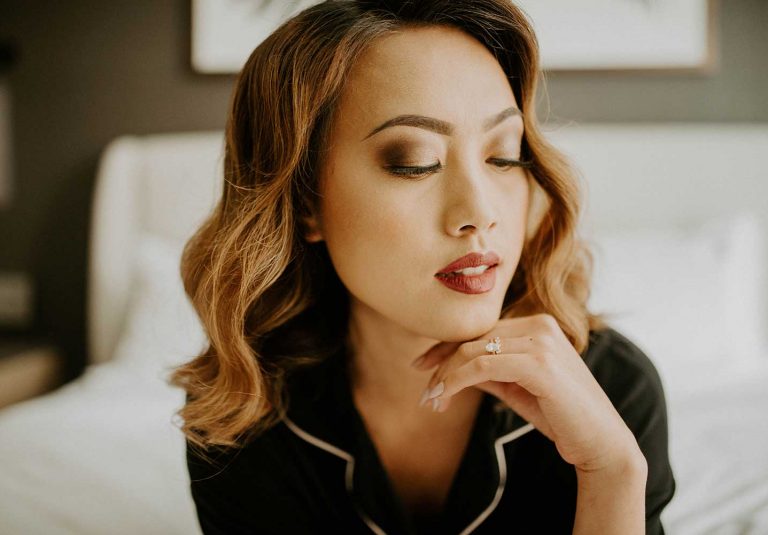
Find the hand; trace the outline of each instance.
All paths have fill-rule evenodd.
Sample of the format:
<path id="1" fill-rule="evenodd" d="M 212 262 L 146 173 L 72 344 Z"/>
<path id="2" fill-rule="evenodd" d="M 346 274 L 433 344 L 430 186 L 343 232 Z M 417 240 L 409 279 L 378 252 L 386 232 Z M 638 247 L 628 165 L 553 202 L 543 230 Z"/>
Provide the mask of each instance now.
<path id="1" fill-rule="evenodd" d="M 492 330 L 477 339 L 463 343 L 441 342 L 426 352 L 417 367 L 425 370 L 437 365 L 428 385 L 440 413 L 448 409 L 451 397 L 465 388 L 472 387 L 493 394 L 555 443 L 561 457 L 582 472 L 611 470 L 643 456 L 633 435 L 578 353 L 569 341 L 554 318 L 547 314 L 501 319 Z M 492 337 L 500 337 L 501 354 L 489 354 L 484 347 Z"/>

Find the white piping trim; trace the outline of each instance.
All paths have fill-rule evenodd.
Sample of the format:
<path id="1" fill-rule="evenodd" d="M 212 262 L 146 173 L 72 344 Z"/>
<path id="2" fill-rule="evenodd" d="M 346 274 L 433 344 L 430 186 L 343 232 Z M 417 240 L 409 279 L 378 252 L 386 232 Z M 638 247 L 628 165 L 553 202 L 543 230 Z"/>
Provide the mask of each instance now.
<path id="1" fill-rule="evenodd" d="M 499 469 L 499 483 L 493 500 L 489 506 L 468 526 L 459 535 L 466 535 L 470 533 L 490 515 L 496 508 L 502 496 L 506 480 L 507 473 L 506 460 L 503 445 L 516 439 L 534 429 L 533 424 L 529 423 L 511 432 L 502 436 L 495 440 L 494 449 Z"/>
<path id="2" fill-rule="evenodd" d="M 338 448 L 337 447 L 314 436 L 300 428 L 291 420 L 287 416 L 283 418 L 288 427 L 293 431 L 301 438 L 308 442 L 337 456 L 349 462 L 354 460 L 353 456 L 347 452 Z"/>
<path id="3" fill-rule="evenodd" d="M 345 486 L 349 495 L 353 495 L 353 480 L 355 460 L 353 455 L 325 441 L 314 436 L 300 428 L 291 420 L 285 415 L 283 419 L 287 426 L 297 435 L 301 438 L 317 447 L 345 460 L 347 463 L 345 471 Z M 372 531 L 378 535 L 387 535 L 385 531 L 379 526 L 352 500 L 353 503 L 359 515 Z"/>
<path id="4" fill-rule="evenodd" d="M 466 535 L 470 533 L 479 525 L 495 510 L 502 496 L 506 480 L 507 473 L 506 460 L 503 445 L 516 439 L 535 429 L 533 424 L 529 423 L 513 431 L 496 439 L 494 445 L 494 450 L 499 470 L 499 483 L 493 501 L 475 520 L 462 531 L 459 535 Z M 345 472 L 345 485 L 349 494 L 353 494 L 353 480 L 355 460 L 353 455 L 325 441 L 314 436 L 300 428 L 285 415 L 283 419 L 288 427 L 301 438 L 317 447 L 345 460 L 347 464 Z M 372 520 L 353 500 L 358 513 L 371 530 L 378 535 L 386 535 L 385 531 Z"/>

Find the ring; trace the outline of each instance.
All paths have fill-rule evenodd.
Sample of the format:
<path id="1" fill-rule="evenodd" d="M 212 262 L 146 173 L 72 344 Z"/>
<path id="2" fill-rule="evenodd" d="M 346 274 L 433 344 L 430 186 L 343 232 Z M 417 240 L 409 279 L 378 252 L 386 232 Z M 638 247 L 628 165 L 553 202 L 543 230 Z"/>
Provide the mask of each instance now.
<path id="1" fill-rule="evenodd" d="M 500 341 L 500 337 L 493 337 L 485 347 L 486 352 L 490 354 L 500 354 L 501 352 Z"/>

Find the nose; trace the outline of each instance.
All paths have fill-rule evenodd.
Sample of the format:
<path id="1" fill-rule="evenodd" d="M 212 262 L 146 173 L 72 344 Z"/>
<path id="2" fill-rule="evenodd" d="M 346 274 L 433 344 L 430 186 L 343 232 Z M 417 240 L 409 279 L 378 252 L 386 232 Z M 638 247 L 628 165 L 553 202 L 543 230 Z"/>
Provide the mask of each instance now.
<path id="1" fill-rule="evenodd" d="M 447 199 L 445 213 L 445 231 L 452 236 L 460 237 L 467 234 L 481 234 L 486 232 L 497 225 L 497 216 L 493 201 L 493 193 L 491 189 L 491 184 L 486 177 L 464 170 L 446 178 Z"/>

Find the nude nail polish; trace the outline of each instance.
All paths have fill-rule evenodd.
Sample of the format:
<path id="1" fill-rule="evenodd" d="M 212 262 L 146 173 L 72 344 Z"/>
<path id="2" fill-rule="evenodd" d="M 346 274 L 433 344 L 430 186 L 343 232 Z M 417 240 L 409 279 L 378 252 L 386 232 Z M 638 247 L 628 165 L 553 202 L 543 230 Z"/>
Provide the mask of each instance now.
<path id="1" fill-rule="evenodd" d="M 428 395 L 430 390 L 429 388 L 426 388 L 423 393 L 419 402 L 419 406 L 421 407 L 425 405 L 428 399 Z"/>
<path id="2" fill-rule="evenodd" d="M 436 385 L 430 392 L 428 396 L 430 399 L 436 397 L 440 395 L 444 392 L 444 382 L 442 381 Z"/>

